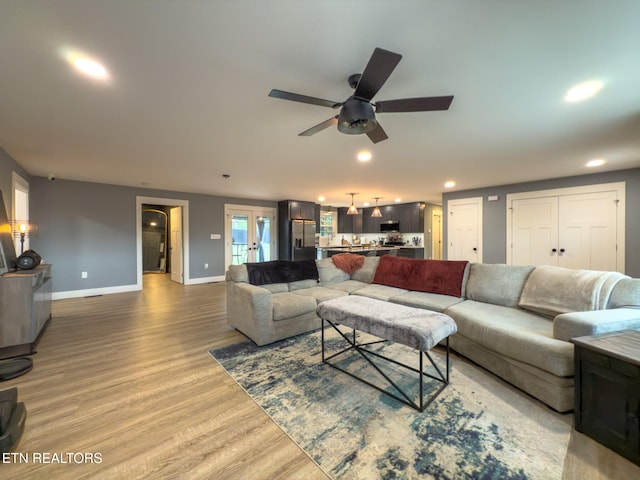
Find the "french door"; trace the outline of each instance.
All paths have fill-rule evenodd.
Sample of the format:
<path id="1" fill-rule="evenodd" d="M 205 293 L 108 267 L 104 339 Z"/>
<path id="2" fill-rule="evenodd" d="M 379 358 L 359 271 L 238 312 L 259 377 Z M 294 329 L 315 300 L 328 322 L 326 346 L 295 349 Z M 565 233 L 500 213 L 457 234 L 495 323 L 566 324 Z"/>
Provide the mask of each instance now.
<path id="1" fill-rule="evenodd" d="M 236 265 L 248 262 L 263 262 L 273 260 L 277 254 L 276 235 L 276 212 L 275 208 L 232 205 L 225 205 L 225 270 L 231 265 Z"/>

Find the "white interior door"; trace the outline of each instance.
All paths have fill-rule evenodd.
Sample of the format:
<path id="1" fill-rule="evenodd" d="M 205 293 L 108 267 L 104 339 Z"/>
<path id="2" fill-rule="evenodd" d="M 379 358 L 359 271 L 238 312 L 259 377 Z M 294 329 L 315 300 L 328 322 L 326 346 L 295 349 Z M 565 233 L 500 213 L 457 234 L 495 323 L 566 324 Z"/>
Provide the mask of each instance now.
<path id="1" fill-rule="evenodd" d="M 182 207 L 175 207 L 170 210 L 171 245 L 170 250 L 170 276 L 171 280 L 181 284 L 184 283 L 184 272 L 182 251 L 183 233 Z"/>
<path id="2" fill-rule="evenodd" d="M 513 200 L 510 204 L 512 224 L 511 259 L 507 262 L 513 265 L 557 265 L 558 261 L 558 197 L 542 197 Z"/>
<path id="3" fill-rule="evenodd" d="M 448 202 L 447 255 L 447 260 L 467 260 L 471 262 L 482 262 L 482 197 L 453 200 Z"/>
<path id="4" fill-rule="evenodd" d="M 610 271 L 617 271 L 617 242 L 616 237 L 617 197 L 615 191 L 602 192 L 562 196 L 559 200 L 559 216 L 558 265 L 568 268 Z"/>

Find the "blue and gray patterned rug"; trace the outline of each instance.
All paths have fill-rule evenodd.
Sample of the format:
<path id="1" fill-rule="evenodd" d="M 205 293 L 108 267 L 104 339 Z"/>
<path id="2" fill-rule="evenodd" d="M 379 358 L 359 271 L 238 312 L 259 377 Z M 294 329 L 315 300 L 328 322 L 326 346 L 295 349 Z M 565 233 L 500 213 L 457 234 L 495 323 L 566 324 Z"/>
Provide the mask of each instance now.
<path id="1" fill-rule="evenodd" d="M 571 430 L 572 416 L 558 414 L 463 358 L 451 354 L 451 382 L 431 405 L 421 413 L 321 362 L 320 332 L 316 331 L 262 347 L 248 341 L 209 352 L 270 417 L 334 479 L 539 479 L 543 480 L 560 479 Z M 417 352 L 398 344 L 385 344 L 378 347 L 386 354 L 417 367 Z M 404 388 L 417 392 L 418 376 L 382 364 L 383 368 Z M 354 353 L 341 361 L 341 366 L 372 378 L 377 374 Z M 337 334 L 326 329 L 330 351 L 339 350 Z M 444 349 L 437 348 L 430 352 L 436 363 L 444 368 Z"/>

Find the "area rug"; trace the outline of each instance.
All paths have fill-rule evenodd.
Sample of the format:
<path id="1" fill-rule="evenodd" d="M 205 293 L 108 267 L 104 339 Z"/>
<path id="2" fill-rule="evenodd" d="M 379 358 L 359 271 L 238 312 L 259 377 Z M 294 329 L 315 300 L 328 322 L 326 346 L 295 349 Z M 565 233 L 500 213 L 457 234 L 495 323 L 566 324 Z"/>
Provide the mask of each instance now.
<path id="1" fill-rule="evenodd" d="M 560 479 L 571 430 L 572 416 L 557 413 L 462 357 L 452 354 L 450 383 L 431 405 L 421 413 L 321 362 L 321 333 L 317 331 L 258 348 L 251 340 L 209 352 L 266 413 L 334 479 Z M 417 367 L 418 357 L 415 351 L 398 344 L 386 343 L 373 347 L 385 354 Z M 418 376 L 382 362 L 377 362 L 404 389 L 418 393 Z M 341 367 L 375 379 L 376 372 L 354 352 L 339 360 Z M 337 352 L 343 342 L 335 332 L 326 329 L 328 351 Z M 438 347 L 430 353 L 436 363 L 444 368 L 444 348 Z M 431 380 L 425 387 L 425 394 L 439 386 Z"/>

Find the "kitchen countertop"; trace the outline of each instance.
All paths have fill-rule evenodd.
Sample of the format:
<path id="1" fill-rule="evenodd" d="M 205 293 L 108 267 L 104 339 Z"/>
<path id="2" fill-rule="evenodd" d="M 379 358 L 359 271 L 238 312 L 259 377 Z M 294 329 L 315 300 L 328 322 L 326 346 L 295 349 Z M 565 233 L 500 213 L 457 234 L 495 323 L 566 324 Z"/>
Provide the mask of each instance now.
<path id="1" fill-rule="evenodd" d="M 318 247 L 319 250 L 356 250 L 360 251 L 365 250 L 387 250 L 405 248 L 409 248 L 413 249 L 418 248 L 424 248 L 423 246 L 407 245 L 373 245 L 366 247 L 355 245 L 352 246 L 348 245 L 333 245 L 327 246 Z"/>

